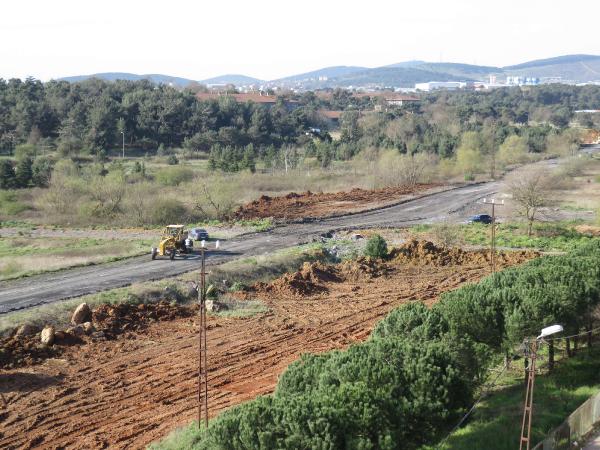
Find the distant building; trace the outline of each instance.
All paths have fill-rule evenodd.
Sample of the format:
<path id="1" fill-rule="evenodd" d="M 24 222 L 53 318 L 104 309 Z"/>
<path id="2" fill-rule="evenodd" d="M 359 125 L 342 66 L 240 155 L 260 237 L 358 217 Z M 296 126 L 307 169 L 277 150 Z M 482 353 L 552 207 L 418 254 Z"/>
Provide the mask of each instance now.
<path id="1" fill-rule="evenodd" d="M 329 122 L 329 124 L 332 128 L 336 128 L 339 124 L 340 119 L 342 114 L 343 114 L 343 111 L 331 110 L 319 110 L 318 113 Z"/>
<path id="2" fill-rule="evenodd" d="M 465 88 L 469 85 L 465 82 L 449 81 L 444 82 L 432 81 L 431 82 L 419 83 L 415 83 L 415 89 L 419 91 L 430 91 L 440 89 L 453 90 Z"/>
<path id="3" fill-rule="evenodd" d="M 507 76 L 506 80 L 506 84 L 510 86 L 529 86 L 536 85 L 540 84 L 540 79 L 535 77 L 513 76 Z"/>
<path id="4" fill-rule="evenodd" d="M 230 97 L 234 99 L 239 103 L 251 102 L 264 105 L 269 108 L 275 105 L 280 97 L 273 95 L 269 95 L 263 92 L 241 93 L 228 93 L 213 92 L 209 93 L 197 93 L 196 96 L 198 100 L 203 101 L 217 99 L 224 97 Z M 292 110 L 296 109 L 300 103 L 294 100 L 283 99 L 283 102 L 287 109 Z"/>

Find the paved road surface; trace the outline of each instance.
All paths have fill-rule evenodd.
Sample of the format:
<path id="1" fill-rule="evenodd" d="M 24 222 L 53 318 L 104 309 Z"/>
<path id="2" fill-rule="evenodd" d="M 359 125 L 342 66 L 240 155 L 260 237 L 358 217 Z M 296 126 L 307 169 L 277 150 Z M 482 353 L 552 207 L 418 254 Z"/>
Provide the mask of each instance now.
<path id="1" fill-rule="evenodd" d="M 269 232 L 246 235 L 223 242 L 222 252 L 207 252 L 208 264 L 218 263 L 244 256 L 260 254 L 310 241 L 324 232 L 348 228 L 358 228 L 398 226 L 437 221 L 450 217 L 456 220 L 461 220 L 468 215 L 466 209 L 480 199 L 497 191 L 499 186 L 498 181 L 468 186 L 428 195 L 397 205 L 372 211 L 300 224 L 292 224 L 278 227 Z M 17 281 L 0 283 L 0 314 L 15 310 L 128 285 L 132 283 L 159 279 L 179 274 L 199 268 L 199 256 L 195 255 L 173 261 L 166 259 L 151 261 L 149 256 L 138 257 L 118 262 L 67 270 L 25 278 Z"/>

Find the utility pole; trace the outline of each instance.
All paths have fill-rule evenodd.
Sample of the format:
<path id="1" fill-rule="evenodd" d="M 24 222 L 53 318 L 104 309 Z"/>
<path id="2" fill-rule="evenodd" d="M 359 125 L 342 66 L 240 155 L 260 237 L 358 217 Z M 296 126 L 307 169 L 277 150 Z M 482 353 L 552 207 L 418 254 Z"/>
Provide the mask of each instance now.
<path id="1" fill-rule="evenodd" d="M 200 249 L 201 253 L 201 265 L 200 280 L 198 292 L 199 304 L 199 316 L 200 320 L 199 329 L 198 356 L 198 390 L 197 394 L 198 408 L 198 427 L 200 430 L 202 419 L 202 412 L 204 408 L 204 420 L 205 428 L 208 428 L 208 422 L 209 418 L 208 409 L 208 387 L 207 378 L 208 374 L 207 353 L 207 326 L 206 303 L 207 292 L 205 263 L 206 241 L 202 240 Z M 215 244 L 215 249 L 219 249 L 220 245 L 219 239 Z"/>
<path id="2" fill-rule="evenodd" d="M 200 288 L 198 292 L 199 298 L 199 317 L 200 321 L 199 328 L 198 363 L 198 427 L 200 430 L 202 417 L 202 405 L 204 402 L 205 420 L 205 427 L 208 428 L 208 400 L 207 377 L 207 355 L 206 336 L 207 332 L 206 321 L 206 299 L 205 244 L 202 240 L 201 254 Z"/>
<path id="3" fill-rule="evenodd" d="M 531 441 L 531 426 L 533 410 L 533 393 L 536 368 L 537 346 L 537 339 L 530 343 L 527 339 L 524 342 L 524 346 L 525 358 L 529 357 L 530 361 L 527 369 L 527 383 L 524 407 L 522 420 L 522 424 L 520 442 L 520 450 L 529 450 Z"/>
<path id="4" fill-rule="evenodd" d="M 496 202 L 496 199 L 493 198 L 488 200 L 484 197 L 483 204 L 487 204 L 491 205 L 492 210 L 491 237 L 491 245 L 490 249 L 491 257 L 491 263 L 492 273 L 495 273 L 496 269 L 496 234 L 495 211 L 495 206 L 504 206 L 504 199 L 500 202 Z"/>
<path id="5" fill-rule="evenodd" d="M 546 343 L 545 338 L 563 331 L 563 327 L 558 324 L 543 328 L 540 335 L 532 341 L 525 339 L 523 343 L 523 350 L 526 362 L 528 357 L 530 361 L 526 368 L 527 372 L 527 379 L 526 392 L 523 412 L 521 433 L 519 450 L 529 450 L 531 442 L 531 427 L 533 411 L 533 395 L 536 370 L 536 365 L 538 342 L 541 344 Z"/>
<path id="6" fill-rule="evenodd" d="M 122 137 L 122 157 L 124 160 L 125 154 L 125 136 L 124 131 L 121 131 Z"/>

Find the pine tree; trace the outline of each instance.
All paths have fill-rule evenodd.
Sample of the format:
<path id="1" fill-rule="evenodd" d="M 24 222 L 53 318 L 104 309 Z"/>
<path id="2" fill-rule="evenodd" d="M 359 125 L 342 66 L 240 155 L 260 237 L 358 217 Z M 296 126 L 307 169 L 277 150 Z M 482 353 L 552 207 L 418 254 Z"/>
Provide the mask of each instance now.
<path id="1" fill-rule="evenodd" d="M 33 160 L 29 157 L 24 157 L 18 161 L 16 168 L 15 187 L 22 188 L 28 188 L 32 180 L 33 174 L 32 168 L 33 164 Z"/>
<path id="2" fill-rule="evenodd" d="M 15 173 L 11 163 L 9 160 L 0 160 L 0 189 L 11 189 L 16 187 Z"/>

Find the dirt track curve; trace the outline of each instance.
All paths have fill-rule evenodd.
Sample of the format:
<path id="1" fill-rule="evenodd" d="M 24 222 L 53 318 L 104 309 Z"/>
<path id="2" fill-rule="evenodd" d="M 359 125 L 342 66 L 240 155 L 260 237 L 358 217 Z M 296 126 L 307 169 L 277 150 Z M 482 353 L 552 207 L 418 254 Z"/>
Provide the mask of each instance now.
<path id="1" fill-rule="evenodd" d="M 322 233 L 339 229 L 413 225 L 418 223 L 433 222 L 440 220 L 463 220 L 468 214 L 468 208 L 478 200 L 498 191 L 501 182 L 491 182 L 456 188 L 423 196 L 395 205 L 371 211 L 312 221 L 307 223 L 298 223 L 279 226 L 269 232 L 246 235 L 223 242 L 223 252 L 210 252 L 207 263 L 214 264 L 244 256 L 260 254 L 310 241 Z M 0 314 L 15 310 L 128 285 L 132 283 L 158 279 L 176 275 L 199 268 L 199 256 L 192 256 L 185 260 L 162 260 L 150 261 L 149 257 L 143 256 L 119 262 L 69 270 L 26 278 L 18 281 L 0 283 Z"/>

